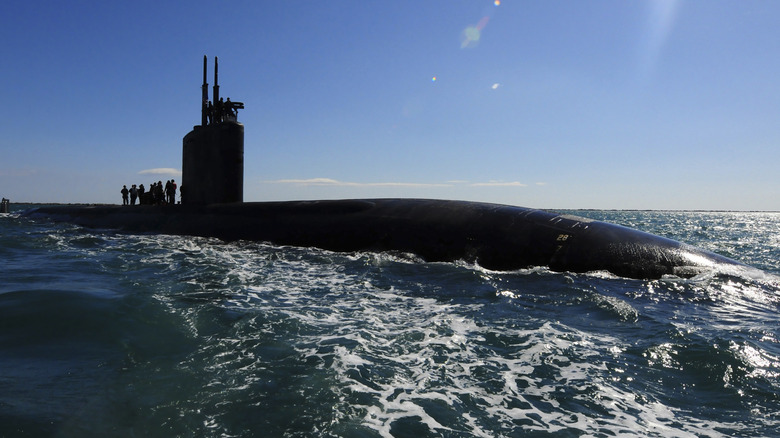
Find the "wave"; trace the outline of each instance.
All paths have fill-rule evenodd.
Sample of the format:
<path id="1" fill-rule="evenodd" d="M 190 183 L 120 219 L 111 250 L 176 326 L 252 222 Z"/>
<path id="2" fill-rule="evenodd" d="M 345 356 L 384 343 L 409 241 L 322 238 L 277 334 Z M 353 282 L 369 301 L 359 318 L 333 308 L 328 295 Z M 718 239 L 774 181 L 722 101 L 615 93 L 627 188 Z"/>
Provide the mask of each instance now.
<path id="1" fill-rule="evenodd" d="M 502 273 L 465 263 L 426 263 L 404 253 L 341 253 L 247 242 L 226 243 L 206 238 L 88 232 L 77 227 L 4 220 L 0 224 L 7 244 L 0 251 L 7 263 L 6 280 L 0 288 L 0 340 L 2 347 L 0 386 L 3 424 L 51 434 L 117 434 L 251 436 L 261 432 L 274 436 L 512 436 L 524 433 L 553 433 L 577 435 L 711 436 L 768 435 L 780 425 L 778 283 L 772 273 L 756 276 L 739 272 L 708 273 L 689 279 L 631 280 L 600 272 L 583 274 L 555 273 L 541 267 Z M 0 434 L 15 430 L 0 425 Z"/>

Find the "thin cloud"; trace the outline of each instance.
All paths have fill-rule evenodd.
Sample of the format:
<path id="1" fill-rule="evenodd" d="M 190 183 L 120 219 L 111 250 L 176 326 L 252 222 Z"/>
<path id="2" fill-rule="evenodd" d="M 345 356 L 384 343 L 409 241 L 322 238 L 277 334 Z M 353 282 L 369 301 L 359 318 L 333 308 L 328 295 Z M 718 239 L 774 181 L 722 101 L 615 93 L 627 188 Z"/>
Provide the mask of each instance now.
<path id="1" fill-rule="evenodd" d="M 278 184 L 290 184 L 308 186 L 323 186 L 346 187 L 447 187 L 452 184 L 430 183 L 418 183 L 396 182 L 382 182 L 372 183 L 350 182 L 343 181 L 327 178 L 313 178 L 311 179 L 285 179 L 270 181 L 266 181 L 267 183 Z"/>
<path id="2" fill-rule="evenodd" d="M 152 169 L 143 170 L 137 173 L 143 175 L 168 175 L 181 176 L 182 172 L 179 170 L 172 168 L 154 168 Z"/>
<path id="3" fill-rule="evenodd" d="M 329 178 L 311 178 L 309 179 L 285 179 L 266 181 L 263 183 L 278 184 L 286 184 L 302 186 L 311 186 L 348 187 L 451 187 L 460 186 L 483 187 L 527 187 L 528 185 L 519 181 L 505 182 L 500 181 L 478 182 L 471 183 L 465 180 L 452 180 L 442 183 L 424 183 L 402 182 L 355 182 L 341 181 Z M 546 183 L 537 183 L 534 185 L 542 185 Z"/>
<path id="4" fill-rule="evenodd" d="M 528 185 L 523 183 L 515 181 L 511 182 L 489 181 L 491 182 L 474 183 L 470 186 L 481 187 L 525 187 Z"/>

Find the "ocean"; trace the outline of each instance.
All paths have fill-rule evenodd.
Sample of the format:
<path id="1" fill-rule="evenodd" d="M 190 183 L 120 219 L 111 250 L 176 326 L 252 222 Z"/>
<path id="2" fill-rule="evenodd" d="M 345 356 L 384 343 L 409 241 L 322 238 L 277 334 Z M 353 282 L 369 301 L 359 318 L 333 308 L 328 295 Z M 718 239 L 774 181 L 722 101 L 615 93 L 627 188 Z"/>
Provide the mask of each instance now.
<path id="1" fill-rule="evenodd" d="M 19 217 L 22 206 L 13 206 L 12 213 L 0 215 L 0 437 L 515 437 L 538 436 L 583 437 L 752 437 L 780 435 L 780 213 L 580 210 L 564 212 L 632 227 L 710 250 L 759 268 L 761 272 L 710 272 L 688 279 L 632 280 L 601 272 L 583 274 L 555 273 L 541 266 L 512 272 L 493 272 L 468 263 L 425 263 L 409 253 L 341 253 L 252 242 L 227 243 L 210 238 L 120 233 Z"/>

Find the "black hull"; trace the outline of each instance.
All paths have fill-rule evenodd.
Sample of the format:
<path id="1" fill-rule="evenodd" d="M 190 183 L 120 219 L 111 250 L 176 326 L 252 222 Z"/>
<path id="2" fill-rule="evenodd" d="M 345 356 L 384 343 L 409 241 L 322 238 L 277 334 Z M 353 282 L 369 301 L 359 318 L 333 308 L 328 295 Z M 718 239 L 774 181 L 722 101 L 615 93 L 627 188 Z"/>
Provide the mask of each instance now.
<path id="1" fill-rule="evenodd" d="M 651 279 L 669 275 L 688 277 L 723 265 L 744 266 L 728 258 L 672 240 L 613 224 L 526 208 L 474 202 L 414 199 L 367 199 L 361 200 L 304 201 L 192 205 L 148 206 L 58 206 L 38 208 L 24 213 L 28 217 L 42 217 L 57 221 L 65 221 L 92 228 L 115 229 L 127 232 L 143 232 L 213 237 L 228 241 L 240 240 L 263 241 L 281 245 L 312 247 L 341 252 L 364 251 L 395 251 L 413 253 L 427 261 L 472 261 L 487 269 L 503 271 L 546 265 L 553 271 L 570 272 L 608 271 L 616 275 L 630 278 Z"/>

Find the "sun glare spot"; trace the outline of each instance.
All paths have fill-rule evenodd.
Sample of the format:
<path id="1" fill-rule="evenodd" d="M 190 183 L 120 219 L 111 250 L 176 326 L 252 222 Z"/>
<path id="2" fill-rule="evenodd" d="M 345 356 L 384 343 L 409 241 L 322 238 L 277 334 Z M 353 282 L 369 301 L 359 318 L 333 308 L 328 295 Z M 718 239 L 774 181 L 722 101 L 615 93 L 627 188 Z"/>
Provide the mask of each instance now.
<path id="1" fill-rule="evenodd" d="M 660 59 L 664 48 L 672 32 L 677 19 L 679 7 L 679 0 L 658 0 L 649 4 L 647 20 L 646 31 L 641 45 L 639 49 L 640 65 L 639 64 L 640 72 L 643 76 L 651 75 Z"/>
<path id="2" fill-rule="evenodd" d="M 481 37 L 481 33 L 490 20 L 490 16 L 484 16 L 477 24 L 472 26 L 468 26 L 462 33 L 461 38 L 461 48 L 472 48 L 477 46 Z"/>
<path id="3" fill-rule="evenodd" d="M 500 0 L 495 0 L 494 3 L 495 6 L 499 6 L 501 4 Z"/>
<path id="4" fill-rule="evenodd" d="M 480 37 L 480 31 L 477 27 L 473 26 L 469 26 L 463 31 L 461 39 L 461 48 L 467 48 L 474 47 L 478 44 Z"/>

